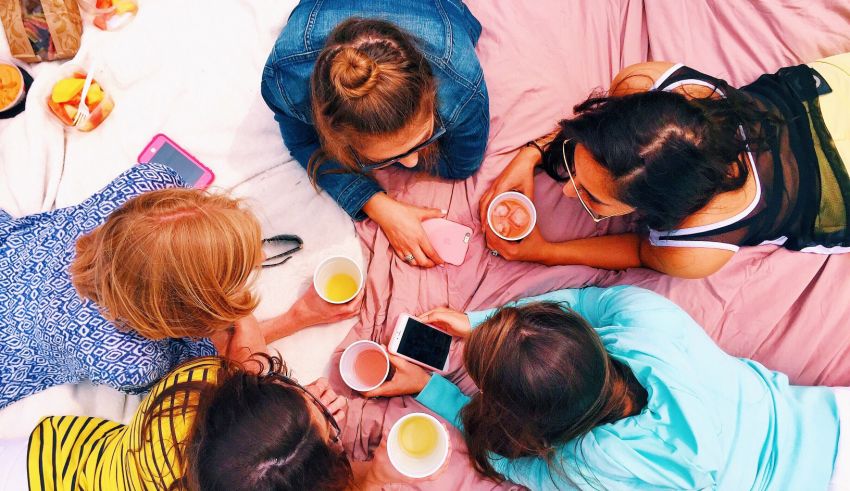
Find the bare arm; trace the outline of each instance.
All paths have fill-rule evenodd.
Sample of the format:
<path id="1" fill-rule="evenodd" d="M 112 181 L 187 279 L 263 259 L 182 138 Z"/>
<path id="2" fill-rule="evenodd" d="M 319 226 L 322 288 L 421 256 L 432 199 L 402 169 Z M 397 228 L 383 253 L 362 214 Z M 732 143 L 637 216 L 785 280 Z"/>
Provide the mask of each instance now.
<path id="1" fill-rule="evenodd" d="M 672 247 L 659 247 L 651 245 L 647 239 L 634 233 L 584 238 L 555 243 L 546 241 L 536 228 L 527 238 L 517 242 L 507 242 L 486 231 L 488 246 L 497 251 L 508 260 L 522 260 L 542 263 L 548 265 L 581 265 L 610 270 L 620 270 L 639 267 L 646 267 L 673 276 L 685 278 L 700 278 L 708 276 L 721 268 L 735 254 L 731 251 L 706 248 Z"/>

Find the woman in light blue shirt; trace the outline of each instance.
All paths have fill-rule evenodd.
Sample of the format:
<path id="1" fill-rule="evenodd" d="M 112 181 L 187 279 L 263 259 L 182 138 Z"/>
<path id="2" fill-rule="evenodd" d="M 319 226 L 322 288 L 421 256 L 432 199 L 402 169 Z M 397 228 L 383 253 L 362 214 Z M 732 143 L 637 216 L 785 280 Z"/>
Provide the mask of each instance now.
<path id="1" fill-rule="evenodd" d="M 850 437 L 839 442 L 840 413 L 846 414 L 845 394 L 826 387 L 801 387 L 790 385 L 786 376 L 769 370 L 754 361 L 732 357 L 721 351 L 694 320 L 672 302 L 635 286 L 556 291 L 497 309 L 466 314 L 441 309 L 424 315 L 422 319 L 468 339 L 464 351 L 464 366 L 481 391 L 469 397 L 440 375 L 430 375 L 396 357 L 397 376 L 369 396 L 420 392 L 416 400 L 464 430 L 470 456 L 479 470 L 492 477 L 507 479 L 534 489 L 698 489 L 743 490 L 750 489 L 825 490 L 838 473 L 839 451 L 850 444 Z"/>

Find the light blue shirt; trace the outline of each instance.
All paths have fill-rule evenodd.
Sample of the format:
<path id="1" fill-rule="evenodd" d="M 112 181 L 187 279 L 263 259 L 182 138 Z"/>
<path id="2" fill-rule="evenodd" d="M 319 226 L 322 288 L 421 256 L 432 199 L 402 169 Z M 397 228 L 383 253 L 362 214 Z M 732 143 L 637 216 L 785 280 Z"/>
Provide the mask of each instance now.
<path id="1" fill-rule="evenodd" d="M 616 490 L 655 489 L 780 490 L 824 490 L 829 485 L 837 452 L 839 420 L 833 391 L 825 387 L 802 387 L 790 385 L 786 376 L 769 370 L 754 361 L 732 357 L 723 352 L 684 311 L 660 295 L 635 287 L 617 287 L 562 290 L 516 302 L 548 301 L 563 302 L 587 320 L 596 329 L 610 355 L 629 366 L 648 394 L 648 404 L 640 414 L 594 428 L 591 432 L 562 446 L 558 454 L 567 476 L 549 470 L 543 460 L 534 457 L 510 460 L 494 455 L 492 462 L 496 470 L 512 481 L 534 489 L 593 489 Z M 435 374 L 416 400 L 458 426 L 460 409 L 470 400 L 455 385 Z M 468 314 L 473 327 L 479 326 L 496 309 Z"/>

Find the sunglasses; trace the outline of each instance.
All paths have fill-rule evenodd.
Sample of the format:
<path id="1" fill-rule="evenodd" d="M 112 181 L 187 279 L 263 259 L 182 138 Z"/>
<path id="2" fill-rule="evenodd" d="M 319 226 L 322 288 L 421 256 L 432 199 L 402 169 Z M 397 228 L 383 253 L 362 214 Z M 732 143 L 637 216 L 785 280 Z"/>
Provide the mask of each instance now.
<path id="1" fill-rule="evenodd" d="M 303 248 L 303 240 L 297 235 L 282 234 L 267 238 L 262 240 L 262 246 L 265 258 L 261 264 L 261 268 L 268 268 L 280 265 L 285 263 L 297 252 Z M 283 247 L 289 247 L 283 252 L 277 252 Z"/>
<path id="2" fill-rule="evenodd" d="M 401 160 L 411 155 L 420 151 L 426 147 L 434 143 L 438 139 L 446 133 L 446 129 L 442 125 L 438 125 L 434 130 L 430 138 L 419 144 L 403 154 L 375 163 L 366 164 L 362 163 L 356 153 L 352 149 L 352 153 L 356 162 L 363 171 L 372 171 L 382 169 L 388 167 L 397 163 Z"/>
<path id="3" fill-rule="evenodd" d="M 610 218 L 627 214 L 629 212 L 613 215 L 603 215 L 599 214 L 592 209 L 584 199 L 578 187 L 575 182 L 574 176 L 575 172 L 575 154 L 577 143 L 572 139 L 565 139 L 562 145 L 562 151 L 564 167 L 566 174 L 557 173 L 559 180 L 569 180 L 573 187 L 578 200 L 594 222 L 597 223 Z M 570 149 L 566 149 L 569 143 Z"/>
<path id="4" fill-rule="evenodd" d="M 331 441 L 338 444 L 341 440 L 341 435 L 342 431 L 338 423 L 325 405 L 314 395 L 310 391 L 293 379 L 285 375 L 278 373 L 272 373 L 266 376 L 279 382 L 297 389 L 306 394 L 308 397 L 322 413 L 327 421 L 334 431 L 331 437 Z"/>

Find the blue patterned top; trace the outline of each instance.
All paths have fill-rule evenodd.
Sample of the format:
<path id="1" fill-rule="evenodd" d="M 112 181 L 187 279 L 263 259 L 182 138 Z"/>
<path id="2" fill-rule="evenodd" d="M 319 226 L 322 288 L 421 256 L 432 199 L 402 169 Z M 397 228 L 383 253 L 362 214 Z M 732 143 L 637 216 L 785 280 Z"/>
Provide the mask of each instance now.
<path id="1" fill-rule="evenodd" d="M 121 331 L 101 316 L 95 303 L 80 297 L 71 282 L 68 270 L 74 256 L 76 239 L 103 223 L 108 215 L 129 199 L 148 191 L 186 186 L 174 170 L 161 165 L 149 164 L 134 167 L 122 174 L 102 190 L 78 205 L 16 219 L 0 209 L 0 408 L 51 386 L 88 380 L 96 384 L 105 384 L 122 391 L 133 393 L 142 392 L 180 363 L 188 359 L 217 353 L 209 340 L 181 339 L 149 340 L 134 332 Z"/>

